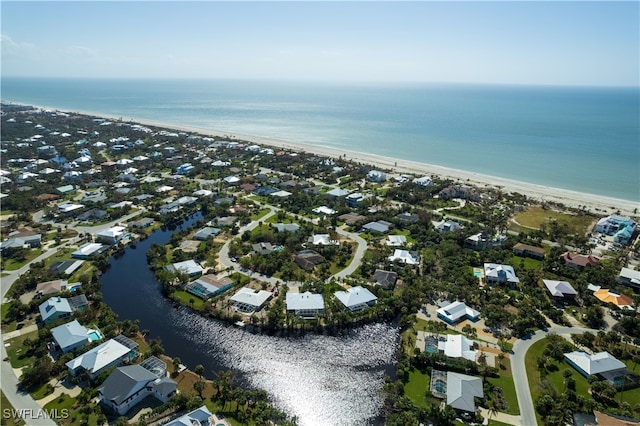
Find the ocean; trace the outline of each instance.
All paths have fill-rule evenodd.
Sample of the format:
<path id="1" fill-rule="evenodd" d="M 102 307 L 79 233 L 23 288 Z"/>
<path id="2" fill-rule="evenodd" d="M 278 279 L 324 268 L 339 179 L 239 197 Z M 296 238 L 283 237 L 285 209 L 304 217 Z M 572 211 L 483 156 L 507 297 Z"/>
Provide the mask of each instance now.
<path id="1" fill-rule="evenodd" d="M 67 111 L 83 111 L 120 117 L 126 120 L 151 120 L 241 134 L 253 135 L 351 150 L 432 164 L 548 186 L 640 202 L 640 92 L 637 88 L 569 87 L 444 84 L 365 84 L 224 80 L 48 79 L 1 77 L 1 95 L 3 101 L 45 106 Z"/>

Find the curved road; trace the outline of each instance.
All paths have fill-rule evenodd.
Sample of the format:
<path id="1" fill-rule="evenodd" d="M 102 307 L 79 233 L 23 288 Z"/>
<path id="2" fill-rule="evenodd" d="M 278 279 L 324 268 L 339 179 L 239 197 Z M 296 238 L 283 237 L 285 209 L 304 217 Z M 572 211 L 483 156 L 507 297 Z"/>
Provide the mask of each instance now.
<path id="1" fill-rule="evenodd" d="M 514 343 L 513 348 L 514 353 L 511 357 L 511 367 L 520 411 L 521 425 L 526 426 L 531 426 L 537 424 L 534 406 L 526 372 L 525 359 L 526 354 L 532 345 L 545 337 L 552 332 L 559 335 L 570 334 L 577 334 L 587 332 L 597 333 L 598 330 L 576 327 L 566 327 L 554 326 L 545 331 L 539 330 L 529 337 L 525 339 L 519 339 Z"/>

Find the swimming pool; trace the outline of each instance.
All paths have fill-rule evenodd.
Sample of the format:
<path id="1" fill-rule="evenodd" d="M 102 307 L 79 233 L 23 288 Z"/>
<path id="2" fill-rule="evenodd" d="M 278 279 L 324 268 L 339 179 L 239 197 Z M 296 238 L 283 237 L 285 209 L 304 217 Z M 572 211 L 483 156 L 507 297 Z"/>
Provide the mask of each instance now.
<path id="1" fill-rule="evenodd" d="M 81 285 L 77 284 L 79 285 L 75 285 L 68 288 L 70 289 L 67 290 L 71 291 L 74 291 L 81 287 Z"/>
<path id="2" fill-rule="evenodd" d="M 87 334 L 91 342 L 96 341 L 101 339 L 101 336 L 98 331 L 92 330 Z"/>

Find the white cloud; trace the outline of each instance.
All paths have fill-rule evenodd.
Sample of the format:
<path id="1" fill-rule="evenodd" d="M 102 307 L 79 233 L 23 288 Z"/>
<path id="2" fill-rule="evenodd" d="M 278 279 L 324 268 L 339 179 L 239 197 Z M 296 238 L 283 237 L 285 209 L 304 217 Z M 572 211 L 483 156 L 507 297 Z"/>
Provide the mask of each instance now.
<path id="1" fill-rule="evenodd" d="M 34 48 L 33 44 L 25 42 L 17 42 L 10 37 L 9 35 L 5 34 L 0 34 L 0 39 L 3 57 L 6 54 L 14 54 L 19 53 L 25 51 L 30 51 Z"/>

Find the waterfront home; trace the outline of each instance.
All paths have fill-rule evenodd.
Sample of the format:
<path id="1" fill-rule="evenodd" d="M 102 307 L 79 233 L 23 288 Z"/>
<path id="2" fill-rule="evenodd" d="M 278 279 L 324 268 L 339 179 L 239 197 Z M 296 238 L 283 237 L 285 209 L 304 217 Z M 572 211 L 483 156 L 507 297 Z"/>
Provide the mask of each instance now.
<path id="1" fill-rule="evenodd" d="M 376 183 L 381 183 L 386 181 L 387 180 L 387 176 L 384 172 L 377 170 L 372 170 L 367 173 L 366 178 L 368 181 Z"/>
<path id="2" fill-rule="evenodd" d="M 446 221 L 434 222 L 434 229 L 437 231 L 442 233 L 447 232 L 453 232 L 458 231 L 462 229 L 462 227 L 458 222 L 450 220 L 444 220 Z"/>
<path id="3" fill-rule="evenodd" d="M 120 335 L 115 338 L 111 339 L 88 351 L 73 359 L 65 364 L 68 369 L 70 374 L 75 377 L 85 372 L 88 374 L 89 378 L 93 379 L 103 372 L 111 368 L 119 366 L 135 357 L 139 346 L 134 342 L 122 335 Z"/>
<path id="4" fill-rule="evenodd" d="M 446 403 L 456 410 L 471 413 L 475 413 L 476 409 L 475 402 L 475 398 L 484 398 L 482 378 L 449 371 L 447 372 L 433 369 L 431 376 L 430 387 L 432 395 L 438 398 L 446 398 Z"/>
<path id="5" fill-rule="evenodd" d="M 112 245 L 116 244 L 124 238 L 126 234 L 126 228 L 122 226 L 115 226 L 105 230 L 101 231 L 96 234 L 96 242 L 103 242 Z"/>
<path id="6" fill-rule="evenodd" d="M 108 247 L 100 243 L 86 243 L 81 245 L 78 249 L 71 254 L 71 257 L 77 259 L 88 259 L 97 254 L 99 254 L 108 249 Z"/>
<path id="7" fill-rule="evenodd" d="M 407 241 L 407 240 L 405 235 L 389 235 L 387 238 L 386 244 L 387 246 L 398 247 L 406 245 Z"/>
<path id="8" fill-rule="evenodd" d="M 333 245 L 339 245 L 339 241 L 337 240 L 331 240 L 330 235 L 328 234 L 315 234 L 310 237 L 309 236 L 308 243 L 309 243 L 315 246 L 322 245 L 322 246 Z"/>
<path id="9" fill-rule="evenodd" d="M 480 199 L 480 192 L 475 188 L 470 186 L 464 185 L 453 185 L 442 189 L 438 194 L 438 198 L 445 200 L 456 198 L 467 199 L 465 200 L 476 201 Z"/>
<path id="10" fill-rule="evenodd" d="M 63 353 L 71 352 L 84 346 L 94 340 L 98 340 L 100 337 L 97 331 L 88 329 L 80 324 L 76 319 L 70 322 L 51 329 L 52 338 L 56 346 L 55 347 Z"/>
<path id="11" fill-rule="evenodd" d="M 334 295 L 345 307 L 348 310 L 352 312 L 360 311 L 376 304 L 377 297 L 367 289 L 360 286 L 352 287 L 344 291 L 336 291 Z"/>
<path id="12" fill-rule="evenodd" d="M 393 255 L 388 257 L 389 261 L 392 262 L 398 261 L 404 264 L 413 265 L 418 265 L 420 262 L 420 258 L 418 252 L 414 251 L 395 249 Z"/>
<path id="13" fill-rule="evenodd" d="M 637 290 L 640 290 L 640 271 L 634 270 L 629 268 L 623 267 L 620 272 L 617 278 L 618 282 L 623 285 L 628 286 Z"/>
<path id="14" fill-rule="evenodd" d="M 520 280 L 516 275 L 514 270 L 512 266 L 492 263 L 484 263 L 484 272 L 485 282 L 488 284 L 508 284 L 512 289 L 518 284 Z"/>
<path id="15" fill-rule="evenodd" d="M 166 376 L 166 364 L 155 357 L 150 357 L 141 364 L 131 365 L 116 368 L 103 383 L 98 390 L 98 397 L 101 403 L 110 410 L 120 415 L 124 415 L 133 407 L 147 397 L 152 397 L 163 403 L 167 402 L 177 391 L 177 383 Z"/>
<path id="16" fill-rule="evenodd" d="M 545 254 L 545 250 L 541 247 L 537 247 L 521 243 L 514 244 L 513 250 L 514 254 L 524 257 L 529 257 L 540 260 L 544 259 Z"/>
<path id="17" fill-rule="evenodd" d="M 614 305 L 620 309 L 633 309 L 633 299 L 629 296 L 606 289 L 599 288 L 593 293 L 596 298 L 605 303 L 609 303 Z"/>
<path id="18" fill-rule="evenodd" d="M 81 286 L 80 282 L 70 283 L 66 280 L 61 280 L 56 280 L 39 283 L 36 286 L 35 297 L 39 297 L 53 294 L 58 293 L 64 291 L 73 291 Z"/>
<path id="19" fill-rule="evenodd" d="M 302 250 L 296 253 L 294 257 L 294 262 L 303 269 L 308 271 L 313 269 L 317 265 L 325 261 L 324 257 L 315 251 L 307 249 L 308 250 Z"/>
<path id="20" fill-rule="evenodd" d="M 207 241 L 212 239 L 220 233 L 220 229 L 219 228 L 209 227 L 205 227 L 196 232 L 193 237 L 196 240 L 203 241 Z"/>
<path id="21" fill-rule="evenodd" d="M 465 319 L 475 322 L 480 318 L 480 312 L 468 306 L 463 302 L 457 301 L 452 303 L 444 302 L 436 312 L 438 317 L 449 324 L 455 324 Z"/>
<path id="22" fill-rule="evenodd" d="M 467 238 L 464 243 L 464 247 L 476 250 L 481 250 L 494 248 L 501 247 L 507 239 L 506 235 L 498 234 L 492 237 L 484 232 L 480 232 Z"/>
<path id="23" fill-rule="evenodd" d="M 543 282 L 547 288 L 552 297 L 559 299 L 574 299 L 578 292 L 573 288 L 569 282 L 565 281 L 548 280 L 544 279 Z"/>
<path id="24" fill-rule="evenodd" d="M 579 253 L 566 252 L 560 256 L 565 266 L 576 269 L 580 270 L 588 266 L 594 265 L 600 261 L 600 258 L 596 256 L 579 254 Z"/>
<path id="25" fill-rule="evenodd" d="M 438 351 L 445 354 L 447 357 L 456 358 L 463 358 L 475 362 L 479 351 L 471 349 L 477 344 L 474 341 L 462 335 L 456 334 L 448 334 L 438 339 Z"/>
<path id="26" fill-rule="evenodd" d="M 222 426 L 229 426 L 229 425 L 224 418 L 220 418 L 214 414 L 211 413 L 205 405 L 192 411 L 165 424 L 164 426 L 207 426 L 211 425 Z"/>
<path id="27" fill-rule="evenodd" d="M 233 287 L 233 281 L 227 277 L 219 278 L 215 275 L 211 274 L 207 274 L 202 276 L 195 280 L 185 285 L 185 290 L 205 300 L 227 291 Z"/>
<path id="28" fill-rule="evenodd" d="M 267 301 L 271 299 L 274 293 L 264 290 L 254 290 L 247 287 L 243 287 L 234 294 L 230 299 L 236 309 L 237 310 L 243 313 L 249 314 L 260 310 Z"/>
<path id="29" fill-rule="evenodd" d="M 193 260 L 185 260 L 187 261 L 178 262 L 165 266 L 165 270 L 175 273 L 180 273 L 185 274 L 189 276 L 195 276 L 203 273 L 203 268 Z"/>
<path id="30" fill-rule="evenodd" d="M 364 225 L 363 226 L 361 232 L 379 233 L 380 234 L 388 233 L 392 225 L 389 221 L 379 220 L 380 221 L 370 222 Z"/>
<path id="31" fill-rule="evenodd" d="M 620 361 L 606 351 L 594 354 L 590 354 L 583 351 L 575 351 L 573 352 L 564 354 L 564 358 L 567 363 L 573 367 L 582 375 L 587 378 L 592 375 L 608 381 L 615 386 L 624 386 L 624 376 L 629 374 L 624 363 Z"/>
<path id="32" fill-rule="evenodd" d="M 433 186 L 433 182 L 430 176 L 424 176 L 422 177 L 413 179 L 413 183 L 421 186 L 426 187 Z"/>
<path id="33" fill-rule="evenodd" d="M 39 305 L 39 309 L 42 320 L 44 324 L 49 324 L 59 319 L 69 317 L 71 313 L 78 310 L 83 310 L 88 305 L 88 301 L 85 295 L 80 295 L 69 298 L 51 297 Z"/>
<path id="34" fill-rule="evenodd" d="M 154 219 L 150 218 L 143 218 L 138 220 L 130 222 L 126 225 L 130 228 L 135 229 L 142 229 L 147 228 L 152 225 L 153 225 L 154 221 Z"/>
<path id="35" fill-rule="evenodd" d="M 386 290 L 392 289 L 395 285 L 398 277 L 397 273 L 392 271 L 388 271 L 380 269 L 376 269 L 371 280 L 374 284 L 379 286 Z"/>
<path id="36" fill-rule="evenodd" d="M 324 302 L 322 294 L 313 294 L 308 291 L 304 293 L 294 293 L 288 292 L 286 295 L 286 307 L 287 311 L 304 318 L 312 318 L 316 316 L 324 315 Z"/>
<path id="37" fill-rule="evenodd" d="M 57 261 L 51 264 L 49 271 L 54 274 L 71 275 L 78 269 L 81 267 L 85 260 L 75 260 L 77 261 L 69 260 L 65 261 Z"/>
<path id="38" fill-rule="evenodd" d="M 628 244 L 636 230 L 637 224 L 634 220 L 628 217 L 613 215 L 600 219 L 597 223 L 594 230 L 605 235 L 613 236 L 614 242 L 615 244 L 624 245 Z"/>

